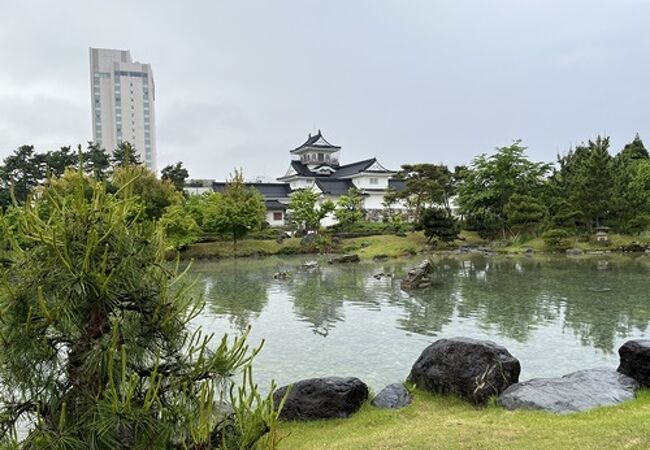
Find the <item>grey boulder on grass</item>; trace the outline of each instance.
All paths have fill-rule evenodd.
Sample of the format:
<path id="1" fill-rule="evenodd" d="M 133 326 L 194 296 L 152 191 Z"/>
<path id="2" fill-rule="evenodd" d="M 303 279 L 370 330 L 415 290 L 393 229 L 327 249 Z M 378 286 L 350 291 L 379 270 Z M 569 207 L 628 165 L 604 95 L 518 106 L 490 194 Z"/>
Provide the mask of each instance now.
<path id="1" fill-rule="evenodd" d="M 373 405 L 379 408 L 386 409 L 397 409 L 405 407 L 411 403 L 412 399 L 410 394 L 403 384 L 399 383 L 394 383 L 387 386 L 376 395 L 372 401 Z"/>
<path id="2" fill-rule="evenodd" d="M 506 389 L 498 399 L 498 404 L 509 410 L 524 409 L 542 410 L 560 414 L 584 411 L 597 407 L 614 405 L 634 398 L 638 385 L 635 380 L 612 369 L 598 368 L 577 371 L 558 378 L 538 378 L 515 384 Z"/>

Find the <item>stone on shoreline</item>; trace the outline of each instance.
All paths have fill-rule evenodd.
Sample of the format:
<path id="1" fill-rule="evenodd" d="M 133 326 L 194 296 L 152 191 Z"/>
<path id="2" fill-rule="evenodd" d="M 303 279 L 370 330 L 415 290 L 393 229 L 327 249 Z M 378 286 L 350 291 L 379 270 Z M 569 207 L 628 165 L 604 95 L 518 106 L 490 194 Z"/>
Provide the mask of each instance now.
<path id="1" fill-rule="evenodd" d="M 378 408 L 387 409 L 399 409 L 408 406 L 412 400 L 411 395 L 402 383 L 393 383 L 382 389 L 374 398 L 371 403 Z"/>
<path id="2" fill-rule="evenodd" d="M 289 388 L 289 392 L 279 417 L 286 420 L 311 420 L 337 418 L 346 418 L 356 412 L 368 398 L 369 392 L 367 385 L 357 378 L 351 377 L 344 378 L 340 377 L 328 377 L 302 380 L 290 385 L 277 389 L 273 396 L 275 408 L 278 408 L 285 394 Z"/>
<path id="3" fill-rule="evenodd" d="M 626 342 L 619 348 L 620 364 L 617 371 L 633 378 L 643 387 L 650 387 L 650 340 L 631 340 Z"/>
<path id="4" fill-rule="evenodd" d="M 566 250 L 566 255 L 569 256 L 580 256 L 584 254 L 583 250 L 579 248 L 571 248 Z"/>
<path id="5" fill-rule="evenodd" d="M 356 254 L 346 254 L 348 255 L 344 255 L 330 258 L 328 262 L 329 262 L 329 264 L 350 263 L 360 262 L 360 257 Z"/>
<path id="6" fill-rule="evenodd" d="M 597 407 L 614 405 L 634 398 L 639 384 L 633 379 L 612 369 L 598 368 L 577 371 L 558 378 L 538 378 L 515 384 L 506 389 L 497 400 L 498 404 L 509 410 L 524 409 L 542 410 L 559 414 L 563 414 L 583 411 Z"/>
<path id="7" fill-rule="evenodd" d="M 430 276 L 433 272 L 434 268 L 433 264 L 428 260 L 424 260 L 423 262 L 409 270 L 407 274 L 402 281 L 401 287 L 405 289 L 422 289 L 430 285 Z"/>
<path id="8" fill-rule="evenodd" d="M 408 381 L 413 382 L 420 388 L 431 392 L 445 394 L 454 394 L 476 405 L 484 405 L 491 396 L 499 395 L 512 384 L 517 383 L 521 369 L 519 361 L 509 353 L 507 349 L 490 341 L 484 341 L 461 337 L 438 340 L 426 348 L 412 367 Z"/>

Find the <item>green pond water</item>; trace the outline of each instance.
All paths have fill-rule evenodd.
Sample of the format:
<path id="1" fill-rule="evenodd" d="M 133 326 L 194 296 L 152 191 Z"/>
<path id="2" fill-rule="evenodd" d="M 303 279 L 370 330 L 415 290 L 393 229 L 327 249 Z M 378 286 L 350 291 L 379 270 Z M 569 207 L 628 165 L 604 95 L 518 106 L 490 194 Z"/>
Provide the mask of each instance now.
<path id="1" fill-rule="evenodd" d="M 400 279 L 409 268 L 421 261 L 424 257 L 343 265 L 328 265 L 325 258 L 297 257 L 225 260 L 194 263 L 190 273 L 198 278 L 196 288 L 205 295 L 208 305 L 197 321 L 208 332 L 238 334 L 251 325 L 250 343 L 256 345 L 264 338 L 266 343 L 254 363 L 255 378 L 262 386 L 274 379 L 280 384 L 317 376 L 358 376 L 376 390 L 388 383 L 404 380 L 422 350 L 437 338 L 461 336 L 492 340 L 506 347 L 522 364 L 522 379 L 541 376 L 558 376 L 579 369 L 603 366 L 616 367 L 618 362 L 617 348 L 629 338 L 650 337 L 650 256 L 522 257 L 460 255 L 451 257 L 433 257 L 436 267 L 431 288 L 409 294 L 400 289 Z M 299 267 L 309 259 L 318 261 L 321 268 L 311 273 Z M 287 280 L 274 279 L 274 273 L 285 271 L 291 275 Z M 382 272 L 394 276 L 377 279 L 374 275 Z"/>

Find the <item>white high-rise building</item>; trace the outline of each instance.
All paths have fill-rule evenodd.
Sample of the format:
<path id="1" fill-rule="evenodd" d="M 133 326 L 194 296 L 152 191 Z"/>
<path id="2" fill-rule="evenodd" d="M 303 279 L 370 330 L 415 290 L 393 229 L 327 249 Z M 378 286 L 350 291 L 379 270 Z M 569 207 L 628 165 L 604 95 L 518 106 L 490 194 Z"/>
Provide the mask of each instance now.
<path id="1" fill-rule="evenodd" d="M 154 103 L 155 99 L 155 89 L 152 70 L 150 64 L 133 62 L 129 51 L 106 49 L 90 48 L 90 69 L 93 140 L 111 153 L 121 142 L 128 142 L 133 145 L 147 167 L 152 171 L 156 171 L 156 148 Z"/>

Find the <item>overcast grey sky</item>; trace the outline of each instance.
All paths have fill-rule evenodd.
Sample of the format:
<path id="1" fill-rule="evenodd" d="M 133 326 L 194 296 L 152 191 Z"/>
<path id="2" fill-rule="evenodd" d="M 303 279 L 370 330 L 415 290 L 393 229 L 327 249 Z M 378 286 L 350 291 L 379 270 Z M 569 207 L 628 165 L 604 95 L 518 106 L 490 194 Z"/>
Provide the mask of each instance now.
<path id="1" fill-rule="evenodd" d="M 22 143 L 32 143 L 42 151 L 89 141 L 91 133 L 88 63 L 88 46 L 129 49 L 135 60 L 151 63 L 155 79 L 159 168 L 181 159 L 194 177 L 224 178 L 235 167 L 243 167 L 247 177 L 262 175 L 272 178 L 282 175 L 288 166 L 288 150 L 303 142 L 308 132 L 320 128 L 328 140 L 343 147 L 343 163 L 374 156 L 391 169 L 407 162 L 467 163 L 475 155 L 522 138 L 533 158 L 550 160 L 571 145 L 601 133 L 610 134 L 615 151 L 639 132 L 650 144 L 650 0 L 472 0 L 382 1 L 376 0 L 190 1 L 2 0 L 0 12 L 0 157 L 5 157 Z"/>

